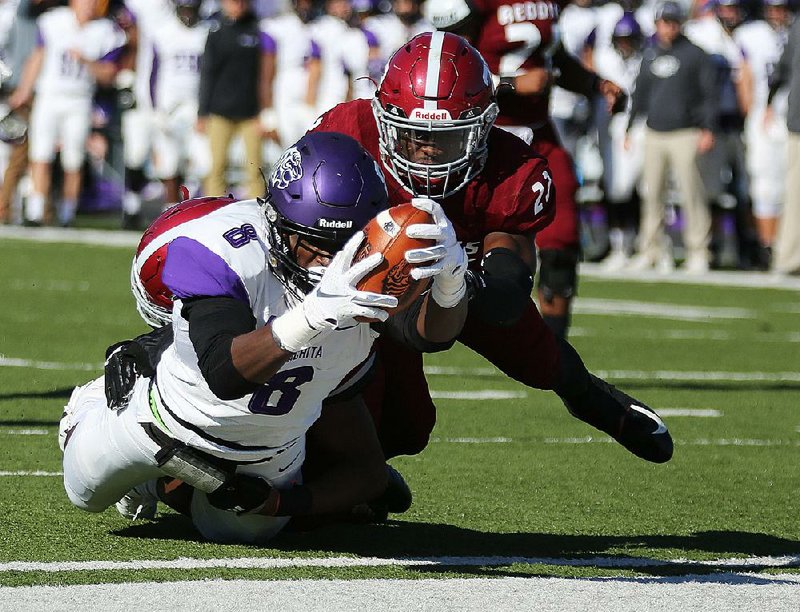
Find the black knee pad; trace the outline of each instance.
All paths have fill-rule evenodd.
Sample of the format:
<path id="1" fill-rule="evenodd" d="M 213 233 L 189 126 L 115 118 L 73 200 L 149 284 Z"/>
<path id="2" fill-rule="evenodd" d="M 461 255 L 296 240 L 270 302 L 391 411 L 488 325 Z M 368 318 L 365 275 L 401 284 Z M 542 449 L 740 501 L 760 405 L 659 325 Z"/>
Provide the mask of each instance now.
<path id="1" fill-rule="evenodd" d="M 524 313 L 528 306 L 533 285 L 533 279 L 529 267 L 517 254 L 506 248 L 498 247 L 487 252 L 481 263 L 481 272 L 470 271 L 467 281 L 471 298 L 470 307 L 480 319 L 490 324 L 504 327 L 514 325 Z"/>
<path id="2" fill-rule="evenodd" d="M 575 293 L 577 282 L 577 274 L 578 252 L 574 249 L 566 249 L 564 250 L 543 250 L 539 252 L 540 265 L 538 286 L 545 300 L 550 301 L 556 296 L 570 299 Z"/>

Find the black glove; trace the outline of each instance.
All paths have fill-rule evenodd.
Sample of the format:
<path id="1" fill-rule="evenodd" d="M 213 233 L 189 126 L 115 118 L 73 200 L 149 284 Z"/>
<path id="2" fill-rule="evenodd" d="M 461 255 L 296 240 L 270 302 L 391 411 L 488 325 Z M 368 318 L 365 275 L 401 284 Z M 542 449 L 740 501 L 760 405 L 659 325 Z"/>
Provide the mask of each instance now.
<path id="1" fill-rule="evenodd" d="M 152 377 L 155 373 L 155 369 L 162 352 L 172 341 L 172 326 L 165 326 L 147 334 L 143 334 L 132 340 L 128 340 L 111 345 L 106 351 L 105 375 L 105 391 L 108 407 L 114 411 L 126 406 L 137 377 Z"/>
<path id="2" fill-rule="evenodd" d="M 112 345 L 108 348 L 104 374 L 105 384 L 105 393 L 108 407 L 113 410 L 117 410 L 127 405 L 128 401 L 136 380 L 140 376 L 152 376 L 154 370 L 150 365 L 144 348 L 135 341 L 129 340 Z"/>
<path id="3" fill-rule="evenodd" d="M 208 494 L 208 500 L 215 508 L 240 514 L 244 514 L 260 508 L 267 500 L 273 489 L 266 481 L 259 477 L 237 473 L 231 476 L 222 486 L 212 493 Z"/>

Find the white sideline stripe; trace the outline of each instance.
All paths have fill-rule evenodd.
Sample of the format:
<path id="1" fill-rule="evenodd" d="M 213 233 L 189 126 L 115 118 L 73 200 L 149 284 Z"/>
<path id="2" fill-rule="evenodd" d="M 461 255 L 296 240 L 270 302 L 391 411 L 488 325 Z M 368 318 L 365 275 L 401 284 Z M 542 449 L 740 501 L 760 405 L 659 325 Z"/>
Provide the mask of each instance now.
<path id="1" fill-rule="evenodd" d="M 11 435 L 47 435 L 50 433 L 46 430 L 42 429 L 0 429 L 0 434 Z"/>
<path id="2" fill-rule="evenodd" d="M 436 437 L 437 438 L 431 438 L 431 442 L 439 443 L 440 442 L 457 443 L 474 444 L 497 443 L 508 443 L 513 442 L 513 438 L 504 437 L 482 438 L 463 437 L 449 438 L 444 438 L 444 439 Z"/>
<path id="3" fill-rule="evenodd" d="M 63 472 L 34 471 L 0 471 L 0 477 L 50 477 L 63 476 Z"/>
<path id="4" fill-rule="evenodd" d="M 751 310 L 741 308 L 689 306 L 676 304 L 607 299 L 582 298 L 578 297 L 573 304 L 573 312 L 579 314 L 604 315 L 626 315 L 685 320 L 692 321 L 708 321 L 712 319 L 737 319 L 754 318 L 757 314 Z"/>
<path id="5" fill-rule="evenodd" d="M 55 243 L 69 243 L 88 244 L 115 247 L 137 247 L 141 238 L 141 232 L 131 231 L 111 231 L 84 229 L 58 228 L 43 227 L 37 228 L 29 228 L 13 226 L 2 226 L 0 230 L 0 238 L 7 238 L 22 239 L 36 242 Z"/>
<path id="6" fill-rule="evenodd" d="M 340 568 L 397 566 L 404 567 L 447 566 L 456 567 L 526 565 L 547 565 L 565 567 L 639 568 L 681 566 L 712 567 L 794 567 L 800 565 L 800 553 L 795 555 L 724 558 L 709 560 L 692 560 L 684 558 L 664 559 L 623 556 L 616 557 L 600 556 L 581 558 L 503 556 L 479 556 L 405 557 L 391 558 L 369 557 L 283 557 L 279 558 L 269 557 L 217 558 L 204 559 L 183 557 L 169 560 L 98 561 L 66 561 L 44 562 L 15 561 L 0 563 L 0 572 L 49 572 L 149 570 L 154 569 L 181 569 L 185 570 L 216 568 L 254 569 L 307 568 Z"/>
<path id="7" fill-rule="evenodd" d="M 717 439 L 699 438 L 691 440 L 684 440 L 678 439 L 674 440 L 674 445 L 687 446 L 711 446 L 760 447 L 768 447 L 781 446 L 800 447 L 800 441 L 784 440 L 753 439 L 735 438 L 725 438 Z M 545 444 L 577 444 L 610 443 L 615 442 L 611 437 L 603 436 L 584 436 L 582 437 L 546 438 L 542 440 Z"/>
<path id="8" fill-rule="evenodd" d="M 709 418 L 720 417 L 722 416 L 722 412 L 716 409 L 703 409 L 681 408 L 656 408 L 656 410 L 661 417 L 690 417 Z"/>
<path id="9" fill-rule="evenodd" d="M 627 282 L 664 283 L 671 283 L 693 285 L 709 285 L 733 287 L 758 288 L 765 288 L 796 291 L 800 290 L 800 277 L 760 272 L 732 271 L 713 271 L 700 275 L 689 275 L 679 269 L 673 272 L 665 274 L 650 272 L 635 272 L 625 271 L 613 273 L 603 270 L 601 265 L 596 263 L 580 263 L 579 268 L 580 275 L 590 278 L 599 278 Z"/>
<path id="10" fill-rule="evenodd" d="M 527 398 L 527 393 L 523 391 L 511 391 L 485 390 L 458 392 L 451 392 L 430 390 L 431 399 L 477 400 L 493 400 L 516 399 Z"/>
<path id="11" fill-rule="evenodd" d="M 761 372 L 677 371 L 609 370 L 599 370 L 595 372 L 599 377 L 608 379 L 682 381 L 690 382 L 694 381 L 781 382 L 795 382 L 800 381 L 800 372 Z M 445 376 L 504 376 L 498 369 L 491 367 L 478 367 L 472 368 L 426 365 L 424 369 L 425 374 Z"/>
<path id="12" fill-rule="evenodd" d="M 642 577 L 570 578 L 525 577 L 392 580 L 370 579 L 344 580 L 221 580 L 17 587 L 0 587 L 0 607 L 7 610 L 64 611 L 84 610 L 125 611 L 129 609 L 187 611 L 219 609 L 222 601 L 226 610 L 279 610 L 287 612 L 327 611 L 334 610 L 405 612 L 433 610 L 467 612 L 538 610 L 558 612 L 595 612 L 599 610 L 664 612 L 677 610 L 743 612 L 758 610 L 797 610 L 798 574 L 762 574 L 725 572 L 708 575 Z"/>
<path id="13" fill-rule="evenodd" d="M 14 279 L 9 282 L 8 288 L 14 290 L 37 290 L 67 292 L 85 292 L 89 290 L 92 285 L 87 281 L 52 280 Z"/>
<path id="14" fill-rule="evenodd" d="M 0 354 L 0 367 L 16 367 L 47 370 L 70 370 L 91 371 L 100 370 L 104 367 L 102 363 L 97 363 L 93 364 L 87 363 L 71 363 L 42 361 L 8 357 L 4 355 Z"/>

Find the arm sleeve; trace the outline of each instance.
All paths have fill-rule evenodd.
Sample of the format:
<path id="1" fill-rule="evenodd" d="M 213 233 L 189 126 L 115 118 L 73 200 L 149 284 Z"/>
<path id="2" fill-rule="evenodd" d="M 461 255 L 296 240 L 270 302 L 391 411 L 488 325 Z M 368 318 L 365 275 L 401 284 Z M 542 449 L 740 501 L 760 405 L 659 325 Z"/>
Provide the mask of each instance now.
<path id="1" fill-rule="evenodd" d="M 556 79 L 556 84 L 565 89 L 585 96 L 591 99 L 597 91 L 597 85 L 599 78 L 595 73 L 585 68 L 579 61 L 579 60 L 566 51 L 562 44 L 559 44 L 553 56 L 553 62 L 555 66 L 559 68 L 560 72 Z"/>
<path id="2" fill-rule="evenodd" d="M 452 347 L 455 342 L 455 338 L 445 343 L 435 343 L 427 340 L 418 332 L 417 322 L 425 294 L 422 294 L 410 307 L 388 319 L 383 326 L 383 332 L 396 341 L 419 352 L 429 353 L 445 351 Z"/>
<path id="3" fill-rule="evenodd" d="M 699 59 L 700 65 L 699 76 L 702 99 L 702 112 L 700 128 L 714 131 L 717 126 L 718 102 L 717 79 L 715 67 L 711 58 L 706 52 L 701 51 Z"/>
<path id="4" fill-rule="evenodd" d="M 248 305 L 238 300 L 227 297 L 199 297 L 190 299 L 184 302 L 181 314 L 189 323 L 189 336 L 197 356 L 200 370 L 211 391 L 219 398 L 225 400 L 237 399 L 255 391 L 262 386 L 244 379 L 232 363 L 231 347 L 234 337 L 253 331 L 257 324 Z"/>
<path id="5" fill-rule="evenodd" d="M 216 39 L 215 32 L 210 32 L 207 38 L 205 47 L 200 62 L 200 79 L 198 109 L 198 116 L 203 117 L 209 114 L 211 100 L 213 72 L 213 66 L 215 59 L 214 42 Z"/>
<path id="6" fill-rule="evenodd" d="M 798 29 L 797 24 L 793 24 L 786 44 L 779 60 L 776 64 L 772 73 L 769 78 L 769 85 L 768 104 L 771 104 L 774 97 L 778 90 L 788 82 L 791 70 L 791 59 L 793 55 L 795 39 Z"/>
<path id="7" fill-rule="evenodd" d="M 649 91 L 649 84 L 648 80 L 650 72 L 650 64 L 651 62 L 649 58 L 643 58 L 639 72 L 635 80 L 631 97 L 631 109 L 627 129 L 629 130 L 637 118 L 644 113 L 647 103 L 647 98 Z"/>

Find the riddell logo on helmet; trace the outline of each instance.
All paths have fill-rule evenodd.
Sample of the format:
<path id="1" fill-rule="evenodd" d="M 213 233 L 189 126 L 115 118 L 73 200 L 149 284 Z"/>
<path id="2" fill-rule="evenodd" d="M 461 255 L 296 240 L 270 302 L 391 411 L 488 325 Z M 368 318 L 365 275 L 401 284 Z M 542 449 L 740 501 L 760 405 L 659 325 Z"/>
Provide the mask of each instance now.
<path id="1" fill-rule="evenodd" d="M 353 221 L 351 220 L 345 221 L 332 219 L 328 219 L 320 218 L 317 222 L 317 227 L 324 229 L 351 229 L 353 226 Z"/>
<path id="2" fill-rule="evenodd" d="M 410 115 L 410 119 L 418 120 L 435 121 L 450 120 L 452 119 L 449 111 L 443 109 L 439 110 L 414 109 Z"/>

